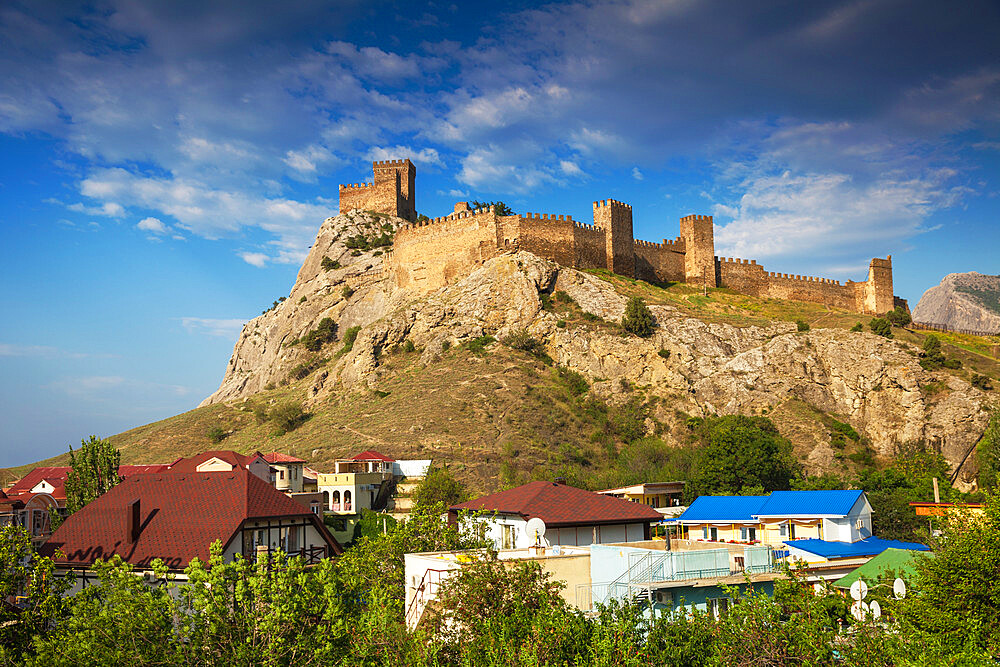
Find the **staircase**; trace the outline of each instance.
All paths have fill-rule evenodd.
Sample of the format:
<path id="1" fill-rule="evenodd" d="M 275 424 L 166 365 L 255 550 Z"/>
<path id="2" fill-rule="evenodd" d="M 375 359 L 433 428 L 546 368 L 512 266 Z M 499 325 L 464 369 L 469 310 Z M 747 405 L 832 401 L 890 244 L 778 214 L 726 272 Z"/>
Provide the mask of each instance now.
<path id="1" fill-rule="evenodd" d="M 394 496 L 388 500 L 387 509 L 395 520 L 405 520 L 412 510 L 414 502 L 413 494 L 420 482 L 422 482 L 424 478 L 406 478 L 397 483 Z"/>

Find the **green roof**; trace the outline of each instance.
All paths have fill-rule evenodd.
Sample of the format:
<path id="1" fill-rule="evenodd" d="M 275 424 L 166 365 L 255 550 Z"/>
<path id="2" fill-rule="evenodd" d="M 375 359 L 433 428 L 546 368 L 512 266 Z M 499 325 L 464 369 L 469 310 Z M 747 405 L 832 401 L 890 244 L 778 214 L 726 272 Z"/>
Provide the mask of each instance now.
<path id="1" fill-rule="evenodd" d="M 835 581 L 833 585 L 839 588 L 849 588 L 857 579 L 862 578 L 868 583 L 875 583 L 884 571 L 892 570 L 899 574 L 911 576 L 915 573 L 915 556 L 923 552 L 904 549 L 888 548 L 850 573 Z"/>

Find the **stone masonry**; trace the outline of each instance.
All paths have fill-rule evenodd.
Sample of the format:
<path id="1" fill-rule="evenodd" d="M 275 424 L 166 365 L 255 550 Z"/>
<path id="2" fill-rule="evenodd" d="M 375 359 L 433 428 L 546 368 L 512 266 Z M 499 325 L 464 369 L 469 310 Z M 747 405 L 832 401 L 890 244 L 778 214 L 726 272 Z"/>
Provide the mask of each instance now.
<path id="1" fill-rule="evenodd" d="M 340 213 L 357 208 L 395 215 L 414 221 L 398 229 L 387 269 L 398 286 L 425 293 L 453 283 L 487 260 L 505 252 L 524 250 L 562 265 L 577 268 L 606 269 L 614 273 L 651 282 L 682 282 L 703 287 L 724 287 L 753 296 L 815 302 L 866 314 L 884 314 L 905 301 L 893 296 L 891 257 L 871 259 L 867 280 L 842 282 L 829 279 L 769 272 L 754 260 L 716 257 L 714 253 L 714 225 L 712 216 L 689 215 L 680 219 L 680 236 L 658 244 L 633 238 L 632 207 L 616 200 L 601 200 L 593 203 L 593 225 L 577 221 L 568 215 L 530 213 L 499 216 L 493 207 L 472 211 L 466 202 L 457 203 L 452 214 L 419 222 L 415 221 L 414 194 L 415 168 L 408 159 L 373 163 L 374 183 L 367 185 L 340 186 Z"/>

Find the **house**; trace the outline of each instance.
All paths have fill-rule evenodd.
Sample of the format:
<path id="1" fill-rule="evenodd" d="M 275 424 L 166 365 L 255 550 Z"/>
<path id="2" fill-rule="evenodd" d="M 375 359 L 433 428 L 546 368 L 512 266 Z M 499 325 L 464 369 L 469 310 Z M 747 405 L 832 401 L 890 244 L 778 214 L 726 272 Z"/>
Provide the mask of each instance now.
<path id="1" fill-rule="evenodd" d="M 272 485 L 279 491 L 295 493 L 299 493 L 304 490 L 305 470 L 305 460 L 296 457 L 276 452 L 271 452 L 263 456 L 264 460 L 270 465 L 272 470 L 271 479 Z"/>
<path id="2" fill-rule="evenodd" d="M 50 526 L 50 513 L 58 510 L 58 502 L 49 492 L 35 492 L 27 491 L 16 493 L 9 490 L 0 492 L 0 528 L 7 526 L 20 526 L 28 531 L 32 540 L 36 545 L 47 539 L 51 531 Z"/>
<path id="3" fill-rule="evenodd" d="M 265 482 L 271 483 L 271 466 L 258 451 L 247 455 L 228 450 L 211 450 L 188 457 L 181 457 L 168 466 L 168 471 L 193 473 L 198 472 L 226 472 L 241 469 L 247 470 Z"/>
<path id="4" fill-rule="evenodd" d="M 700 496 L 676 519 L 686 539 L 720 542 L 764 543 L 777 546 L 796 539 L 808 538 L 838 542 L 854 542 L 872 536 L 871 506 L 862 490 L 832 490 L 828 491 L 777 491 L 765 496 Z"/>
<path id="5" fill-rule="evenodd" d="M 36 494 L 41 493 L 47 494 L 54 498 L 60 507 L 64 507 L 66 498 L 65 491 L 65 482 L 71 466 L 41 466 L 33 469 L 26 475 L 11 486 L 6 492 L 9 496 L 20 496 L 26 493 Z M 162 471 L 168 467 L 164 464 L 153 464 L 151 465 L 120 465 L 118 471 L 119 477 L 123 479 L 136 474 Z"/>
<path id="6" fill-rule="evenodd" d="M 897 576 L 912 577 L 915 573 L 915 560 L 921 550 L 914 550 L 889 547 L 876 556 L 847 575 L 837 580 L 833 584 L 835 588 L 849 589 L 853 583 L 859 579 L 863 580 L 870 586 L 877 584 L 882 578 L 890 572 Z"/>
<path id="7" fill-rule="evenodd" d="M 645 483 L 624 487 L 599 491 L 597 493 L 647 505 L 656 509 L 680 507 L 683 497 L 684 482 L 680 481 L 673 482 L 659 482 Z"/>
<path id="8" fill-rule="evenodd" d="M 788 550 L 788 558 L 797 561 L 803 561 L 809 564 L 836 564 L 849 559 L 861 559 L 865 562 L 889 549 L 901 549 L 911 551 L 930 551 L 929 547 L 919 543 L 890 540 L 874 537 L 869 537 L 855 542 L 829 541 L 812 538 L 806 539 L 788 540 L 785 544 Z"/>
<path id="9" fill-rule="evenodd" d="M 97 560 L 105 560 L 116 554 L 140 570 L 149 568 L 153 560 L 160 558 L 173 572 L 181 572 L 195 557 L 207 563 L 211 543 L 221 541 L 226 561 L 238 555 L 254 559 L 259 553 L 280 550 L 316 563 L 324 557 L 341 554 L 341 549 L 319 517 L 244 468 L 202 473 L 167 472 L 130 476 L 65 520 L 42 548 L 41 554 L 52 557 L 60 571 L 78 571 L 86 584 L 88 571 Z"/>
<path id="10" fill-rule="evenodd" d="M 525 548 L 533 545 L 533 539 L 525 532 L 528 519 L 539 518 L 547 525 L 544 540 L 549 545 L 582 546 L 598 543 L 619 543 L 650 538 L 650 527 L 661 520 L 661 515 L 651 507 L 553 482 L 535 481 L 521 486 L 453 506 L 449 510 L 449 522 L 457 522 L 460 513 L 484 511 L 485 516 L 471 516 L 470 520 L 481 525 L 498 549 Z"/>
<path id="11" fill-rule="evenodd" d="M 318 473 L 317 488 L 324 496 L 324 508 L 329 512 L 340 515 L 358 514 L 365 509 L 374 510 L 383 509 L 392 491 L 394 478 L 393 471 L 394 459 L 373 450 L 368 450 L 348 459 L 336 460 L 334 466 L 335 473 Z"/>

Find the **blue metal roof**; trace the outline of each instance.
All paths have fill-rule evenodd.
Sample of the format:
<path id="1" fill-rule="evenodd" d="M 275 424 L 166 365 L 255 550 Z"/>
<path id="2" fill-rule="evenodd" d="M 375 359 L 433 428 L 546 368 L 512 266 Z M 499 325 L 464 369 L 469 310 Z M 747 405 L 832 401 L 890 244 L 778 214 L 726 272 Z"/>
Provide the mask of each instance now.
<path id="1" fill-rule="evenodd" d="M 801 491 L 776 491 L 771 494 L 755 514 L 761 517 L 806 516 L 846 516 L 864 492 L 860 490 L 803 490 Z"/>
<path id="2" fill-rule="evenodd" d="M 930 551 L 929 547 L 919 543 L 883 539 L 874 536 L 853 543 L 812 539 L 786 540 L 786 545 L 826 558 L 841 558 L 871 556 L 879 554 L 889 548 L 923 551 Z"/>
<path id="3" fill-rule="evenodd" d="M 679 523 L 702 522 L 754 522 L 754 516 L 767 499 L 767 496 L 700 496 L 692 503 L 685 512 L 678 517 Z"/>

